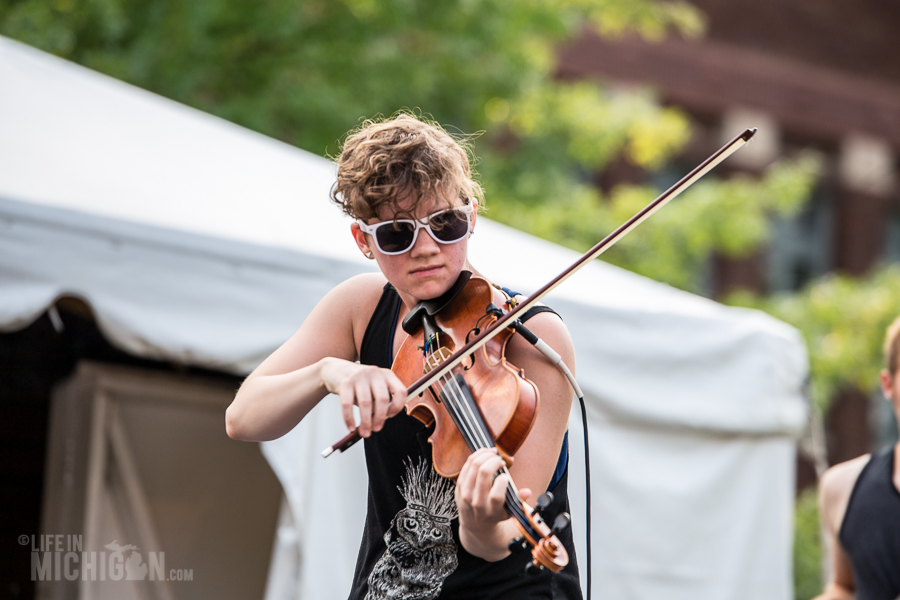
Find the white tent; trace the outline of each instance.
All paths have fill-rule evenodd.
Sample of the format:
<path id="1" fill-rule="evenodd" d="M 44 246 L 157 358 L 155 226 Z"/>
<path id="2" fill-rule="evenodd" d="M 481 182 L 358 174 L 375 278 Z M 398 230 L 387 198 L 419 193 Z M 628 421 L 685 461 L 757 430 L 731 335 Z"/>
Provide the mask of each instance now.
<path id="1" fill-rule="evenodd" d="M 244 374 L 291 334 L 325 291 L 346 277 L 371 268 L 349 239 L 348 221 L 327 199 L 334 168 L 324 159 L 0 37 L 0 331 L 25 327 L 63 295 L 82 297 L 92 308 L 98 325 L 110 342 L 132 354 Z M 725 307 L 596 261 L 545 300 L 562 314 L 576 342 L 579 381 L 588 396 L 593 474 L 594 597 L 605 599 L 786 599 L 791 597 L 791 551 L 795 437 L 803 430 L 806 412 L 801 390 L 806 371 L 805 349 L 796 331 L 762 313 Z M 323 461 L 318 452 L 343 434 L 337 409 L 328 399 L 289 435 L 263 448 L 288 495 L 270 574 L 269 598 L 336 598 L 348 593 L 365 506 L 365 478 L 361 447 Z M 485 275 L 524 293 L 532 292 L 576 258 L 574 253 L 481 218 L 469 257 Z M 571 429 L 571 493 L 577 540 L 584 547 L 580 418 L 574 417 Z"/>

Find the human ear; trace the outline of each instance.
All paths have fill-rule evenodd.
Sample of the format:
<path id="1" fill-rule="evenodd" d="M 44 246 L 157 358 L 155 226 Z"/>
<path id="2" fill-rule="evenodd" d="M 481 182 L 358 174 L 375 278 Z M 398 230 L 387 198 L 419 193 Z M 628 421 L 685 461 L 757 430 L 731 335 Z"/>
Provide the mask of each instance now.
<path id="1" fill-rule="evenodd" d="M 896 400 L 893 396 L 893 378 L 888 370 L 885 369 L 880 372 L 880 381 L 882 393 L 887 400 L 893 402 Z"/>
<path id="2" fill-rule="evenodd" d="M 362 253 L 368 258 L 372 259 L 374 256 L 371 249 L 368 244 L 367 238 L 365 232 L 363 232 L 358 223 L 352 223 L 350 228 L 355 242 Z"/>

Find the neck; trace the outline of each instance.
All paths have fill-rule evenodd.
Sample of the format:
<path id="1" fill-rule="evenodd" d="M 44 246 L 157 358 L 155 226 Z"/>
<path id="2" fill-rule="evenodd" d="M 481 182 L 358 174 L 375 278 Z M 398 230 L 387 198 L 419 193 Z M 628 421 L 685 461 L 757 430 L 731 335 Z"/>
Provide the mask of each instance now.
<path id="1" fill-rule="evenodd" d="M 431 298 L 417 298 L 398 289 L 396 290 L 399 295 L 403 306 L 400 317 L 401 319 L 414 307 L 422 300 L 428 300 Z M 474 277 L 484 278 L 484 276 L 471 265 L 467 259 L 461 270 L 467 270 L 471 272 Z"/>
<path id="2" fill-rule="evenodd" d="M 463 268 L 465 270 L 471 271 L 473 275 L 473 276 L 483 278 L 485 277 L 477 270 L 471 265 L 467 259 L 466 262 Z"/>

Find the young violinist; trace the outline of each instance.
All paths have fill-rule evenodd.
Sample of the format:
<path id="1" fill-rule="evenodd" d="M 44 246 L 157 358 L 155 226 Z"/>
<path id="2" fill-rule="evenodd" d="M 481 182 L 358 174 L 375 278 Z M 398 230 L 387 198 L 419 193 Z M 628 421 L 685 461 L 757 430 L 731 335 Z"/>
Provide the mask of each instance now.
<path id="1" fill-rule="evenodd" d="M 331 197 L 354 221 L 349 230 L 360 252 L 379 266 L 380 273 L 358 275 L 338 285 L 321 300 L 296 333 L 247 376 L 226 414 L 227 435 L 239 440 L 262 441 L 280 437 L 297 425 L 329 392 L 337 396 L 346 426 L 355 430 L 354 406 L 358 409 L 359 431 L 364 440 L 369 482 L 368 510 L 350 599 L 512 598 L 581 598 L 571 527 L 558 534 L 570 557 L 563 571 L 524 575 L 530 552 L 510 552 L 508 543 L 521 535 L 503 505 L 509 477 L 499 473 L 505 462 L 495 450 L 483 449 L 470 454 L 455 481 L 439 476 L 432 467 L 428 428 L 404 412 L 407 387 L 389 368 L 406 335 L 401 326 L 404 318 L 417 303 L 444 295 L 465 269 L 480 276 L 467 257 L 467 242 L 477 227 L 477 211 L 483 204 L 483 191 L 474 180 L 467 153 L 461 144 L 438 126 L 406 114 L 387 120 L 366 122 L 347 137 L 337 162 L 337 180 Z M 548 518 L 567 509 L 567 425 L 573 392 L 564 376 L 520 336 L 511 337 L 505 357 L 537 385 L 540 399 L 536 420 L 508 471 L 523 498 L 553 492 Z M 557 351 L 574 370 L 574 353 L 569 333 L 558 315 L 543 307 L 530 311 L 527 327 Z"/>

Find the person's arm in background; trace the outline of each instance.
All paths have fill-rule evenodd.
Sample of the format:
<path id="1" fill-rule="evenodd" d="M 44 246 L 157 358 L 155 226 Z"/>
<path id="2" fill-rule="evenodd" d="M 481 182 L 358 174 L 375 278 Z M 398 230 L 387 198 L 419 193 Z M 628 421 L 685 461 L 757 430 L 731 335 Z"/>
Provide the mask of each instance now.
<path id="1" fill-rule="evenodd" d="M 831 576 L 822 594 L 812 600 L 855 600 L 855 586 L 852 569 L 848 557 L 841 544 L 839 537 L 840 529 L 854 485 L 861 471 L 871 456 L 866 455 L 834 466 L 824 473 L 820 481 L 819 490 L 819 505 L 821 522 L 826 536 L 831 568 Z"/>

